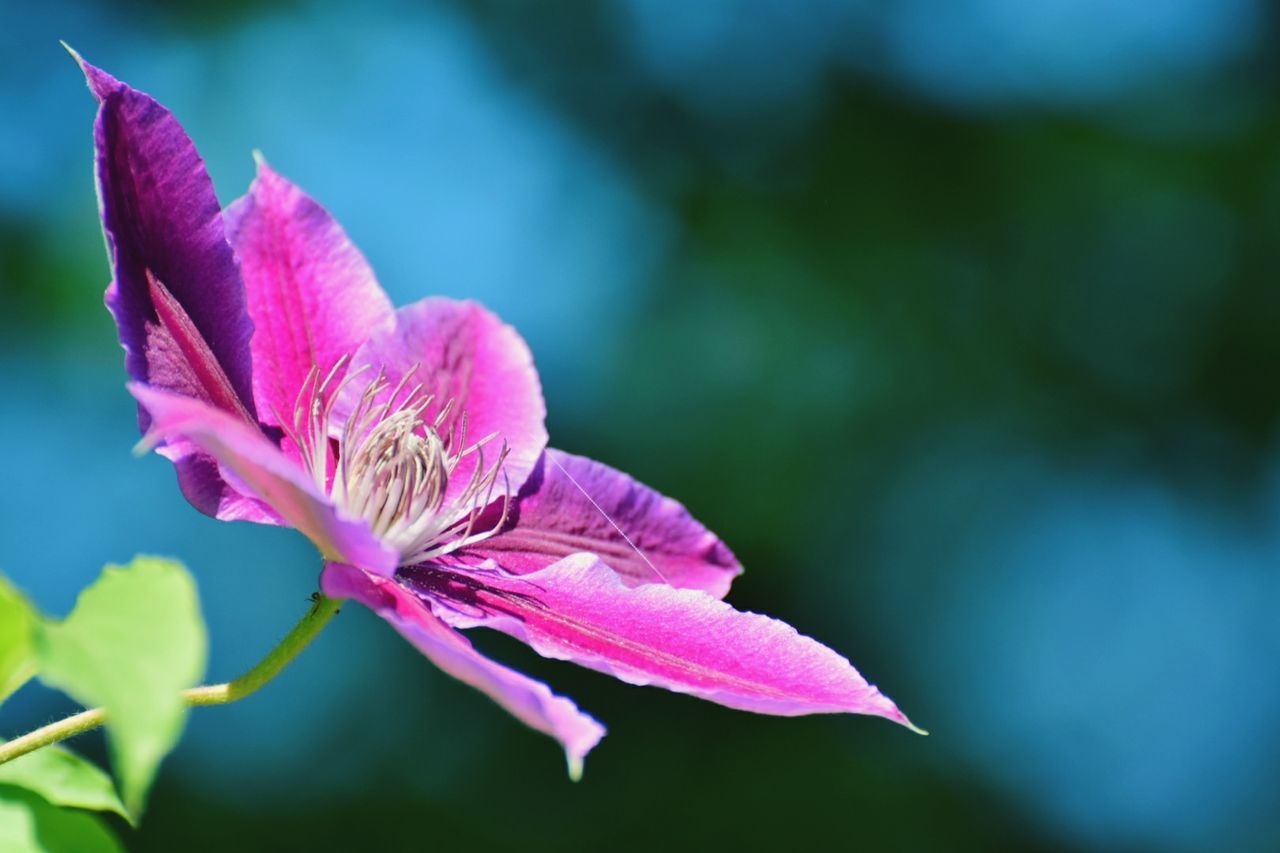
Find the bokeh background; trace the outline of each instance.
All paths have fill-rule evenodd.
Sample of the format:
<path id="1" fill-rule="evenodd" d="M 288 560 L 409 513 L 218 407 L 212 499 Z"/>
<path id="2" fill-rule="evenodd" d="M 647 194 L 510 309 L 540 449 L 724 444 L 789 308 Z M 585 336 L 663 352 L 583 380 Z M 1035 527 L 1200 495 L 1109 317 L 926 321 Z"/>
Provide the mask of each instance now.
<path id="1" fill-rule="evenodd" d="M 933 735 L 922 739 L 878 719 L 757 717 L 549 662 L 499 637 L 482 648 L 547 680 L 611 728 L 578 786 L 567 782 L 557 747 L 434 669 L 370 614 L 351 607 L 285 675 L 242 705 L 197 711 L 163 772 L 141 832 L 122 830 L 132 850 L 1275 849 L 1280 846 L 1280 292 L 1280 86 L 1276 22 L 1263 0 L 897 0 L 619 0 L 594 4 L 226 2 L 206 5 L 48 0 L 4 6 L 0 30 L 0 566 L 50 612 L 63 613 L 104 562 L 146 552 L 181 556 L 198 576 L 212 636 L 211 677 L 230 678 L 268 648 L 304 609 L 319 569 L 309 545 L 288 531 L 213 523 L 185 505 L 164 460 L 129 455 L 137 432 L 112 325 L 100 302 L 107 275 L 90 174 L 91 99 L 57 39 L 170 105 L 202 149 L 224 204 L 248 186 L 254 148 L 329 206 L 363 248 L 398 304 L 436 293 L 481 299 L 524 331 L 541 366 L 555 444 L 608 461 L 682 500 L 736 549 L 748 569 L 730 599 L 786 619 L 846 654 Z M 4 707 L 0 731 L 9 736 L 68 710 L 58 696 L 31 685 Z"/>

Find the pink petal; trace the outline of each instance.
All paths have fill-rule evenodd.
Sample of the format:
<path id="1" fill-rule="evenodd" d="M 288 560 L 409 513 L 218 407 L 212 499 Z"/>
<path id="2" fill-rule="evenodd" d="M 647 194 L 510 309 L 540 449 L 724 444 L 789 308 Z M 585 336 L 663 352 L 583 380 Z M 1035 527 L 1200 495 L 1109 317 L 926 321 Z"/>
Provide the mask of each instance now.
<path id="1" fill-rule="evenodd" d="M 740 611 L 704 592 L 654 584 L 629 587 L 594 555 L 579 553 L 523 577 L 512 577 L 498 569 L 424 566 L 399 570 L 407 587 L 438 604 L 437 614 L 454 627 L 488 626 L 519 638 L 545 657 L 568 660 L 603 671 L 629 683 L 657 685 L 740 709 L 779 715 L 843 712 L 879 715 L 908 726 L 909 722 L 890 700 L 865 681 L 846 659 L 779 620 Z"/>
<path id="2" fill-rule="evenodd" d="M 239 419 L 197 400 L 132 383 L 128 389 L 149 413 L 153 421 L 148 439 L 188 442 L 217 459 L 227 482 L 265 503 L 286 522 L 309 537 L 327 559 L 343 560 L 386 575 L 394 571 L 399 554 L 381 544 L 364 521 L 344 518 L 308 474 L 301 469 L 260 432 Z"/>
<path id="3" fill-rule="evenodd" d="M 554 695 L 547 686 L 484 657 L 477 652 L 466 638 L 439 620 L 424 601 L 396 583 L 372 575 L 348 565 L 328 563 L 322 576 L 322 587 L 326 595 L 338 598 L 352 598 L 371 608 L 394 627 L 442 670 L 488 695 L 525 724 L 558 740 L 564 747 L 571 777 L 580 777 L 584 757 L 604 735 L 605 729 L 566 698 Z"/>
<path id="4" fill-rule="evenodd" d="M 258 173 L 247 195 L 230 205 L 225 212 L 228 236 L 239 258 L 246 289 L 248 309 L 256 329 L 251 342 L 255 402 L 264 423 L 280 424 L 279 418 L 291 418 L 299 392 L 313 367 L 324 379 L 342 356 L 353 354 L 375 327 L 392 317 L 392 306 L 365 260 L 338 223 L 321 206 L 259 159 Z"/>
<path id="5" fill-rule="evenodd" d="M 370 375 L 382 370 L 393 387 L 416 364 L 410 386 L 422 383 L 421 393 L 435 396 L 425 415 L 430 422 L 449 400 L 454 405 L 441 430 L 444 435 L 466 416 L 466 443 L 470 445 L 490 435 L 506 441 L 510 451 L 504 469 L 512 493 L 520 488 L 535 466 L 546 444 L 545 406 L 530 350 L 517 332 L 486 309 L 473 302 L 434 297 L 397 309 L 395 323 L 379 328 L 357 354 L 351 370 L 366 368 Z M 447 496 L 452 498 L 464 489 L 478 460 L 475 453 L 464 458 L 451 476 Z M 351 383 L 334 412 L 339 421 L 351 410 L 360 383 Z M 495 441 L 485 447 L 485 465 L 494 462 L 499 446 Z"/>
<path id="6" fill-rule="evenodd" d="M 728 547 L 691 516 L 682 505 L 604 464 L 549 448 L 521 493 L 507 530 L 472 547 L 469 553 L 492 559 L 507 572 L 522 575 L 539 570 L 573 553 L 587 552 L 597 555 L 630 586 L 658 582 L 682 588 L 700 589 L 722 599 L 742 568 Z"/>

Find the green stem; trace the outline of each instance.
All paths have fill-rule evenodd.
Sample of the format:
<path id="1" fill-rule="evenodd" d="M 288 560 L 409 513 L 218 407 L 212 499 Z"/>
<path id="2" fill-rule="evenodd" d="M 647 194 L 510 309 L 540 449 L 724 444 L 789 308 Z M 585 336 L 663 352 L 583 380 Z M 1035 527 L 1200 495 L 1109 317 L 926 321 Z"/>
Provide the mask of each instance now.
<path id="1" fill-rule="evenodd" d="M 277 676 L 315 637 L 339 611 L 340 601 L 317 594 L 311 608 L 287 635 L 255 666 L 239 678 L 225 683 L 195 687 L 182 692 L 187 704 L 192 707 L 230 703 L 249 696 Z M 106 722 L 107 714 L 103 707 L 84 711 L 45 726 L 0 745 L 0 765 L 37 749 L 96 728 Z"/>
<path id="2" fill-rule="evenodd" d="M 236 701 L 252 694 L 277 676 L 314 638 L 338 611 L 341 601 L 317 594 L 312 607 L 278 645 L 274 648 L 255 666 L 245 674 L 230 682 L 192 688 L 184 692 L 188 705 L 195 706 L 223 704 Z"/>

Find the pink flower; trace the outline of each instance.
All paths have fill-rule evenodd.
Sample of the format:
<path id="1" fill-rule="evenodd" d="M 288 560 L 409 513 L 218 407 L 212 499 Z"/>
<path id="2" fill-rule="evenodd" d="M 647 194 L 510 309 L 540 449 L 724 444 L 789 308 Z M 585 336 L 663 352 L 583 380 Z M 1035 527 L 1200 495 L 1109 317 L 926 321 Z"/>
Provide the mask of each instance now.
<path id="1" fill-rule="evenodd" d="M 434 297 L 394 310 L 361 254 L 324 209 L 262 162 L 248 194 L 222 211 L 197 150 L 172 115 L 151 98 L 82 62 L 91 90 L 100 102 L 94 135 L 101 210 L 114 276 L 105 299 L 117 322 L 146 440 L 176 465 L 182 490 L 192 505 L 216 518 L 293 526 L 312 539 L 326 561 L 321 583 L 326 595 L 355 599 L 376 611 L 439 667 L 486 693 L 525 723 L 560 740 L 574 774 L 605 730 L 543 684 L 481 656 L 458 630 L 483 626 L 518 637 L 546 657 L 575 661 L 634 684 L 653 684 L 746 710 L 783 715 L 829 712 L 876 714 L 909 726 L 906 717 L 841 656 L 780 621 L 736 610 L 721 600 L 741 568 L 728 548 L 678 504 L 603 464 L 548 448 L 542 392 L 529 350 L 516 331 L 478 304 Z"/>

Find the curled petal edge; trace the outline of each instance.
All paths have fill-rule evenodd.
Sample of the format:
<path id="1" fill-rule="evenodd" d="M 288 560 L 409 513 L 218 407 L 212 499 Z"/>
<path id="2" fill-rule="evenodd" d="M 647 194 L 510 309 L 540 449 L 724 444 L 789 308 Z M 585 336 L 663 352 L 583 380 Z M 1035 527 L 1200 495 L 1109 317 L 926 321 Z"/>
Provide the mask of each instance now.
<path id="1" fill-rule="evenodd" d="M 326 559 L 338 559 L 387 576 L 394 572 L 400 555 L 377 539 L 366 521 L 345 518 L 307 473 L 286 457 L 265 435 L 236 417 L 191 398 L 161 391 L 133 382 L 127 388 L 152 417 L 151 427 L 139 448 L 153 447 L 161 441 L 177 440 L 191 443 L 217 460 L 228 484 L 265 503 L 289 525 L 295 527 L 314 542 Z"/>

